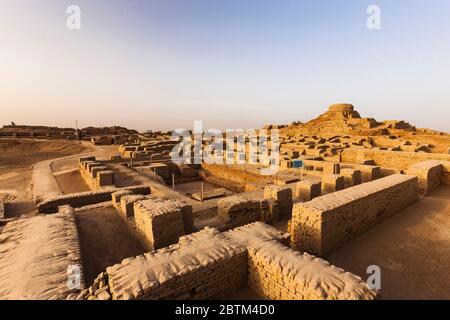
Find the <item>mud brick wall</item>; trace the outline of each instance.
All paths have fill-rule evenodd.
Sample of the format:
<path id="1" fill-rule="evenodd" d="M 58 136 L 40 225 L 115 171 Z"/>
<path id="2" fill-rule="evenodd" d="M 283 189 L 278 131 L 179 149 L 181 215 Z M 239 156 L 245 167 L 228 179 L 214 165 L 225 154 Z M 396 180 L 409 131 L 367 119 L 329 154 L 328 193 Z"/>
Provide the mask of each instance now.
<path id="1" fill-rule="evenodd" d="M 357 162 L 358 157 L 360 159 L 373 160 L 377 166 L 405 170 L 415 163 L 431 160 L 450 161 L 450 154 L 445 154 L 409 152 L 391 151 L 368 149 L 362 149 L 346 148 L 342 154 L 342 162 Z"/>
<path id="2" fill-rule="evenodd" d="M 135 218 L 135 213 L 134 206 L 136 202 L 143 200 L 147 197 L 143 195 L 138 195 L 130 194 L 128 195 L 123 195 L 120 199 L 119 214 L 124 218 Z M 114 193 L 113 195 L 113 202 L 114 200 Z"/>
<path id="3" fill-rule="evenodd" d="M 434 160 L 428 160 L 428 161 L 417 163 L 413 165 L 407 170 L 405 172 L 406 174 L 416 176 L 418 177 L 419 189 L 420 194 L 427 195 L 431 191 L 437 188 L 441 184 L 442 166 L 441 162 Z"/>
<path id="4" fill-rule="evenodd" d="M 294 197 L 296 197 L 300 199 L 300 200 L 304 202 L 309 201 L 321 195 L 321 182 L 314 183 L 314 182 L 305 181 L 301 181 L 301 182 L 296 183 Z"/>
<path id="5" fill-rule="evenodd" d="M 348 167 L 352 168 L 356 170 L 360 170 L 361 172 L 361 181 L 364 182 L 368 182 L 381 178 L 381 168 L 378 166 L 367 165 L 359 164 L 361 165 L 355 164 L 346 164 L 342 166 L 348 169 Z"/>
<path id="6" fill-rule="evenodd" d="M 46 300 L 65 299 L 70 293 L 77 293 L 85 288 L 79 239 L 74 215 L 72 208 L 61 208 L 59 213 L 52 215 L 41 215 L 9 222 L 0 235 L 0 300 Z M 73 283 L 69 277 L 75 275 Z M 69 287 L 67 283 L 71 283 L 74 287 Z M 70 274 L 70 270 L 77 273 Z"/>
<path id="7" fill-rule="evenodd" d="M 297 250 L 304 251 L 320 256 L 325 256 L 333 250 L 381 221 L 407 207 L 417 201 L 419 197 L 417 177 L 404 175 L 393 175 L 316 198 L 306 203 L 298 203 L 294 205 L 293 216 L 290 224 L 291 246 Z"/>
<path id="8" fill-rule="evenodd" d="M 105 166 L 101 163 L 90 160 L 91 159 L 96 159 L 92 157 L 85 158 L 80 158 L 79 163 L 79 170 L 82 177 L 91 190 L 96 190 L 101 188 L 110 186 L 114 187 L 114 172 L 110 170 Z M 81 160 L 86 159 L 88 160 Z"/>
<path id="9" fill-rule="evenodd" d="M 340 175 L 332 174 L 322 175 L 322 193 L 329 193 L 337 191 L 344 189 L 345 185 L 344 184 L 344 177 Z"/>
<path id="10" fill-rule="evenodd" d="M 362 182 L 361 170 L 349 169 L 342 169 L 340 174 L 344 177 L 344 187 L 346 188 L 361 184 Z"/>
<path id="11" fill-rule="evenodd" d="M 146 186 L 131 186 L 133 187 L 119 188 L 111 188 L 102 190 L 85 192 L 79 193 L 75 193 L 66 195 L 56 196 L 40 203 L 38 206 L 38 211 L 41 213 L 54 213 L 58 211 L 58 206 L 69 205 L 73 207 L 80 207 L 84 206 L 112 200 L 112 193 L 122 190 L 129 190 L 135 194 L 150 194 L 150 188 Z"/>
<path id="12" fill-rule="evenodd" d="M 179 238 L 185 234 L 182 209 L 183 204 L 178 201 L 151 199 L 137 201 L 134 205 L 134 213 L 137 232 L 140 234 L 144 241 L 146 247 L 156 250 L 178 242 Z M 126 198 L 130 196 L 122 197 L 122 202 Z"/>
<path id="13" fill-rule="evenodd" d="M 292 199 L 293 197 L 292 190 L 289 188 L 278 186 L 266 186 L 264 189 L 264 198 L 269 199 L 276 200 L 278 204 L 279 210 L 279 215 L 282 216 L 291 215 L 293 203 Z"/>
<path id="14" fill-rule="evenodd" d="M 94 282 L 94 285 L 69 299 L 97 299 L 102 300 L 121 299 L 226 299 L 248 281 L 249 285 L 263 297 L 273 299 L 375 299 L 378 293 L 370 290 L 360 278 L 331 265 L 327 262 L 310 255 L 297 252 L 285 246 L 289 241 L 289 235 L 261 222 L 256 222 L 220 234 L 216 229 L 208 228 L 192 235 L 181 237 L 178 244 L 139 256 L 126 259 L 120 264 L 107 268 L 106 272 L 101 273 Z"/>
<path id="15" fill-rule="evenodd" d="M 117 210 L 121 210 L 121 199 L 123 196 L 132 195 L 133 193 L 129 190 L 122 190 L 112 193 L 112 204 Z"/>
<path id="16" fill-rule="evenodd" d="M 278 221 L 280 216 L 280 211 L 279 206 L 276 200 L 273 200 L 267 199 L 265 200 L 260 202 L 261 213 L 260 220 L 264 222 L 269 224 L 274 223 Z"/>
<path id="17" fill-rule="evenodd" d="M 248 282 L 250 287 L 262 297 L 275 300 L 300 300 L 323 299 L 374 299 L 378 294 L 371 290 L 367 286 L 359 277 L 334 266 L 323 260 L 308 254 L 302 254 L 293 250 L 286 246 L 289 242 L 289 235 L 263 223 L 254 223 L 223 233 L 226 237 L 239 244 L 246 247 L 248 251 Z"/>
<path id="18" fill-rule="evenodd" d="M 445 185 L 450 185 L 450 161 L 441 161 L 442 166 L 442 170 L 441 183 Z"/>
<path id="19" fill-rule="evenodd" d="M 246 187 L 246 192 L 257 190 L 256 189 L 253 184 L 264 184 L 272 181 L 272 176 L 265 176 L 249 171 L 250 170 L 245 171 L 238 166 L 232 165 L 218 165 L 214 164 L 210 165 L 203 162 L 202 169 L 207 173 L 207 180 L 210 178 L 217 178 L 210 181 L 214 182 L 214 183 L 222 181 L 221 186 L 226 187 L 231 187 L 231 188 L 241 192 L 245 184 Z"/>
<path id="20" fill-rule="evenodd" d="M 200 232 L 180 238 L 179 244 L 133 258 L 126 259 L 120 264 L 107 268 L 107 272 L 109 280 L 109 289 L 113 299 L 144 299 L 148 300 L 159 299 L 222 299 L 229 296 L 238 289 L 245 282 L 247 275 L 247 252 L 245 248 L 230 241 L 216 230 L 208 228 Z"/>
<path id="21" fill-rule="evenodd" d="M 369 289 L 365 283 L 357 276 L 331 265 L 327 262 L 306 253 L 302 254 L 291 249 L 275 241 L 267 241 L 251 245 L 248 249 L 249 274 L 248 279 L 249 286 L 263 297 L 274 300 L 372 300 L 377 297 L 377 293 Z"/>
<path id="22" fill-rule="evenodd" d="M 314 171 L 320 171 L 324 173 L 325 174 L 339 174 L 340 167 L 339 163 L 330 162 L 326 161 L 314 160 L 304 160 L 304 164 L 307 166 L 312 166 Z"/>
<path id="23" fill-rule="evenodd" d="M 227 230 L 235 227 L 244 225 L 253 222 L 261 220 L 261 201 L 251 200 L 246 199 L 238 196 L 232 196 L 218 200 L 218 215 L 226 219 L 227 223 Z"/>
<path id="24" fill-rule="evenodd" d="M 95 179 L 96 185 L 99 188 L 107 186 L 114 186 L 114 172 L 109 170 L 107 171 L 101 171 L 96 173 L 96 175 Z"/>

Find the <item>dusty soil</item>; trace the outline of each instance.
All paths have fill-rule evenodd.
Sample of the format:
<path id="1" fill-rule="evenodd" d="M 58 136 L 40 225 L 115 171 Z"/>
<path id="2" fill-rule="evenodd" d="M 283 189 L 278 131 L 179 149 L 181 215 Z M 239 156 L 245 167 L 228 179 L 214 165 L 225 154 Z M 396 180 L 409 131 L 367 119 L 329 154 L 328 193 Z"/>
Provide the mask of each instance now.
<path id="1" fill-rule="evenodd" d="M 61 140 L 43 140 L 21 139 L 0 139 L 0 190 L 4 189 L 9 190 L 15 190 L 17 194 L 15 196 L 22 199 L 30 199 L 31 197 L 29 186 L 31 177 L 32 165 L 40 161 L 67 156 L 84 152 L 89 149 L 75 141 Z"/>
<path id="2" fill-rule="evenodd" d="M 330 262 L 365 279 L 369 276 L 366 271 L 369 265 L 378 265 L 381 269 L 381 287 L 382 299 L 450 299 L 450 201 L 450 186 L 441 186 L 428 196 L 423 198 L 419 202 L 397 214 L 336 251 L 329 258 Z"/>
<path id="3" fill-rule="evenodd" d="M 90 189 L 83 179 L 79 171 L 77 169 L 76 171 L 72 171 L 56 175 L 55 174 L 55 178 L 61 191 L 65 194 L 76 193 L 81 192 L 90 191 Z"/>
<path id="4" fill-rule="evenodd" d="M 248 284 L 244 284 L 239 290 L 225 300 L 265 300 L 265 298 L 259 295 L 259 294 L 252 290 Z"/>
<path id="5" fill-rule="evenodd" d="M 96 277 L 108 267 L 121 262 L 125 258 L 139 255 L 145 252 L 143 248 L 137 240 L 133 237 L 125 223 L 112 206 L 98 207 L 88 208 L 76 212 L 77 222 L 79 232 L 85 277 L 86 286 L 90 286 Z"/>

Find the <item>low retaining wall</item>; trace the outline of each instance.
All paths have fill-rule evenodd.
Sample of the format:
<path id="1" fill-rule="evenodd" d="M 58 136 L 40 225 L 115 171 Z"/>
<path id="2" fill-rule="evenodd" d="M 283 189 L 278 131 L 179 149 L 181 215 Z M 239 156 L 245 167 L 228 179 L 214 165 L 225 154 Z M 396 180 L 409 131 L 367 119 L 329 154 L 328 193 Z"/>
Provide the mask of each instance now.
<path id="1" fill-rule="evenodd" d="M 78 295 L 72 295 L 69 299 L 98 299 L 102 300 L 117 299 L 217 299 L 227 298 L 246 282 L 263 297 L 271 299 L 375 299 L 378 293 L 370 289 L 360 278 L 331 265 L 327 262 L 310 255 L 296 252 L 284 245 L 289 242 L 289 235 L 263 223 L 257 222 L 222 233 L 210 228 L 188 236 L 181 237 L 178 244 L 133 258 L 125 259 L 122 263 L 109 268 L 96 279 L 93 286 Z"/>
<path id="2" fill-rule="evenodd" d="M 407 170 L 406 169 L 406 174 L 416 176 L 418 177 L 419 186 L 419 190 L 422 195 L 427 195 L 431 191 L 437 188 L 441 184 L 442 166 L 441 161 L 432 160 L 423 162 L 417 163 L 413 165 Z"/>
<path id="3" fill-rule="evenodd" d="M 291 249 L 285 245 L 289 240 L 289 234 L 285 234 L 270 226 L 260 223 L 254 223 L 223 233 L 226 237 L 241 245 L 246 246 L 248 250 L 248 280 L 249 286 L 263 297 L 274 300 L 311 300 L 334 299 L 344 300 L 365 299 L 376 299 L 377 293 L 369 289 L 367 285 L 357 276 L 331 265 L 327 262 L 308 254 L 302 254 Z"/>
<path id="4" fill-rule="evenodd" d="M 218 200 L 218 215 L 226 220 L 226 225 L 225 229 L 229 229 L 244 225 L 252 222 L 259 221 L 263 217 L 272 217 L 271 207 L 267 201 L 251 200 L 238 196 L 232 196 L 224 198 Z"/>
<path id="5" fill-rule="evenodd" d="M 38 211 L 41 213 L 54 213 L 58 211 L 58 206 L 69 205 L 73 207 L 79 207 L 113 200 L 111 194 L 118 191 L 123 190 L 130 190 L 136 194 L 150 194 L 150 188 L 147 186 L 131 186 L 133 187 L 119 188 L 112 188 L 96 191 L 84 192 L 58 196 L 54 197 L 42 202 L 38 206 Z"/>
<path id="6" fill-rule="evenodd" d="M 290 224 L 291 242 L 292 247 L 298 250 L 321 256 L 325 256 L 334 249 L 381 221 L 416 202 L 419 198 L 418 183 L 417 177 L 402 175 L 393 175 L 317 198 L 305 203 L 298 203 L 294 205 L 293 216 Z"/>
<path id="7" fill-rule="evenodd" d="M 189 215 L 192 221 L 192 206 L 187 205 L 181 201 L 173 200 L 146 199 L 137 201 L 134 205 L 134 215 L 136 226 L 136 230 L 145 243 L 145 247 L 155 250 L 177 243 L 180 237 L 189 233 L 185 231 L 184 216 Z"/>
<path id="8" fill-rule="evenodd" d="M 33 167 L 32 174 L 33 198 L 36 203 L 39 203 L 48 199 L 62 194 L 62 193 L 50 167 L 51 163 L 55 160 L 48 160 L 37 163 Z"/>
<path id="9" fill-rule="evenodd" d="M 344 168 L 358 170 L 361 172 L 361 182 L 368 182 L 381 178 L 381 168 L 378 166 L 369 165 L 361 164 L 351 164 L 345 163 L 347 164 L 341 164 L 341 167 Z"/>
<path id="10" fill-rule="evenodd" d="M 357 163 L 358 159 L 371 160 L 375 161 L 375 165 L 390 168 L 405 170 L 415 163 L 431 160 L 450 161 L 450 154 L 442 154 L 418 152 L 387 151 L 383 150 L 365 149 L 360 149 L 348 148 L 343 150 L 342 157 L 343 162 Z"/>
<path id="11" fill-rule="evenodd" d="M 248 280 L 250 287 L 263 297 L 274 300 L 371 300 L 376 298 L 377 293 L 369 289 L 367 285 L 357 276 L 331 265 L 327 262 L 306 253 L 302 254 L 274 241 L 267 241 L 250 246 L 248 250 L 249 270 Z"/>
<path id="12" fill-rule="evenodd" d="M 450 161 L 441 161 L 442 166 L 442 170 L 441 183 L 445 185 L 450 185 Z"/>
<path id="13" fill-rule="evenodd" d="M 240 166 L 232 165 L 225 165 L 210 164 L 203 163 L 202 168 L 206 174 L 205 179 L 207 182 L 210 178 L 214 178 L 210 181 L 216 184 L 219 183 L 220 186 L 232 189 L 232 190 L 240 192 L 244 191 L 247 192 L 255 191 L 257 189 L 256 184 L 264 184 L 272 182 L 273 178 L 270 176 L 263 176 L 252 172 L 250 168 L 245 171 Z M 222 180 L 222 183 L 219 181 Z"/>
<path id="14" fill-rule="evenodd" d="M 148 300 L 159 299 L 221 299 L 225 298 L 237 290 L 246 279 L 247 267 L 247 255 L 245 247 L 238 246 L 226 238 L 216 230 L 207 228 L 200 232 L 181 238 L 178 244 L 133 258 L 126 259 L 120 264 L 107 268 L 109 290 L 112 299 L 144 299 Z"/>
<path id="15" fill-rule="evenodd" d="M 95 161 L 95 157 L 86 157 L 79 159 L 79 170 L 82 177 L 91 190 L 96 190 L 107 187 L 114 187 L 114 171 L 110 170 L 105 166 L 101 163 Z"/>
<path id="16" fill-rule="evenodd" d="M 74 214 L 70 208 L 65 208 L 59 213 L 47 216 L 38 216 L 14 221 L 7 224 L 0 236 L 0 295 L 0 300 L 34 300 L 65 299 L 69 294 L 78 292 L 84 288 L 84 281 L 79 240 Z"/>

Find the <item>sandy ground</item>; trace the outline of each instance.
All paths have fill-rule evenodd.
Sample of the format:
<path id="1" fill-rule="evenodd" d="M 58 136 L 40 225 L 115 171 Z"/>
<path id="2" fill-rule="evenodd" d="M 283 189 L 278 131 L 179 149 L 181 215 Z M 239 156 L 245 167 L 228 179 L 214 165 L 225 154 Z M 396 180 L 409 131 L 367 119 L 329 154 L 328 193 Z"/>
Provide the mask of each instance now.
<path id="1" fill-rule="evenodd" d="M 35 207 L 31 200 L 32 196 L 30 181 L 31 183 L 32 166 L 36 163 L 40 161 L 81 153 L 87 150 L 86 146 L 82 145 L 78 142 L 65 140 L 43 140 L 21 139 L 0 139 L 0 196 L 7 198 L 6 209 L 8 217 L 17 217 L 22 215 L 31 213 Z"/>
<path id="2" fill-rule="evenodd" d="M 60 189 L 64 194 L 76 193 L 81 192 L 90 191 L 90 189 L 83 179 L 79 171 L 75 170 L 60 174 L 54 176 Z"/>
<path id="3" fill-rule="evenodd" d="M 86 286 L 91 285 L 96 277 L 108 267 L 121 262 L 125 258 L 139 255 L 145 252 L 141 245 L 131 234 L 125 223 L 112 206 L 95 207 L 87 208 L 82 210 L 76 211 L 77 223 L 79 232 L 85 277 Z"/>
<path id="4" fill-rule="evenodd" d="M 199 181 L 195 181 L 193 182 L 189 182 L 175 185 L 175 189 L 180 191 L 186 194 L 191 194 L 196 193 L 201 191 L 201 182 Z M 205 182 L 204 183 L 204 190 L 205 192 L 214 190 L 218 189 L 222 189 L 219 187 L 211 183 Z"/>
<path id="5" fill-rule="evenodd" d="M 368 276 L 365 271 L 369 265 L 378 265 L 381 269 L 381 283 L 382 299 L 450 299 L 450 186 L 441 186 L 428 196 L 423 198 L 417 203 L 378 225 L 361 236 L 334 252 L 329 258 L 330 262 L 360 276 L 365 280 Z"/>
<path id="6" fill-rule="evenodd" d="M 77 154 L 87 150 L 86 146 L 82 145 L 78 142 L 65 140 L 40 140 L 18 139 L 0 139 L 0 187 L 5 189 L 13 187 L 15 189 L 22 190 L 26 189 L 23 183 L 19 185 L 16 182 L 23 182 L 27 175 L 23 172 L 30 170 L 32 165 L 40 161 Z"/>

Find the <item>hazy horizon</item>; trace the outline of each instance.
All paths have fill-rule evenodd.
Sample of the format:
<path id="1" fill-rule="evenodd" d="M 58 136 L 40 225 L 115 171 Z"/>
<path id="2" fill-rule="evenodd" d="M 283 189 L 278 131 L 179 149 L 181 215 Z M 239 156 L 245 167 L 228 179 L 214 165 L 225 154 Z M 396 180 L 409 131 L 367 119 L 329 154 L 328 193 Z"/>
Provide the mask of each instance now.
<path id="1" fill-rule="evenodd" d="M 1 0 L 2 8 L 0 15 L 0 125 L 9 124 L 48 125 L 73 128 L 77 119 L 79 127 L 117 125 L 139 130 L 167 130 L 192 127 L 194 120 L 203 120 L 205 128 L 257 128 L 269 123 L 288 124 L 294 121 L 306 122 L 325 112 L 331 103 L 352 103 L 361 116 L 384 120 L 404 120 L 420 128 L 428 128 L 449 132 L 450 102 L 447 77 L 450 71 L 450 18 L 450 4 L 449 0 L 419 1 L 356 0 L 316 1 L 285 0 L 277 1 L 238 0 L 218 1 L 196 0 L 184 1 L 104 0 L 98 1 L 76 0 L 16 0 L 12 2 Z M 81 30 L 67 30 L 67 7 L 71 4 L 81 7 Z M 373 4 L 381 7 L 381 30 L 369 30 L 366 25 L 368 6 Z"/>

